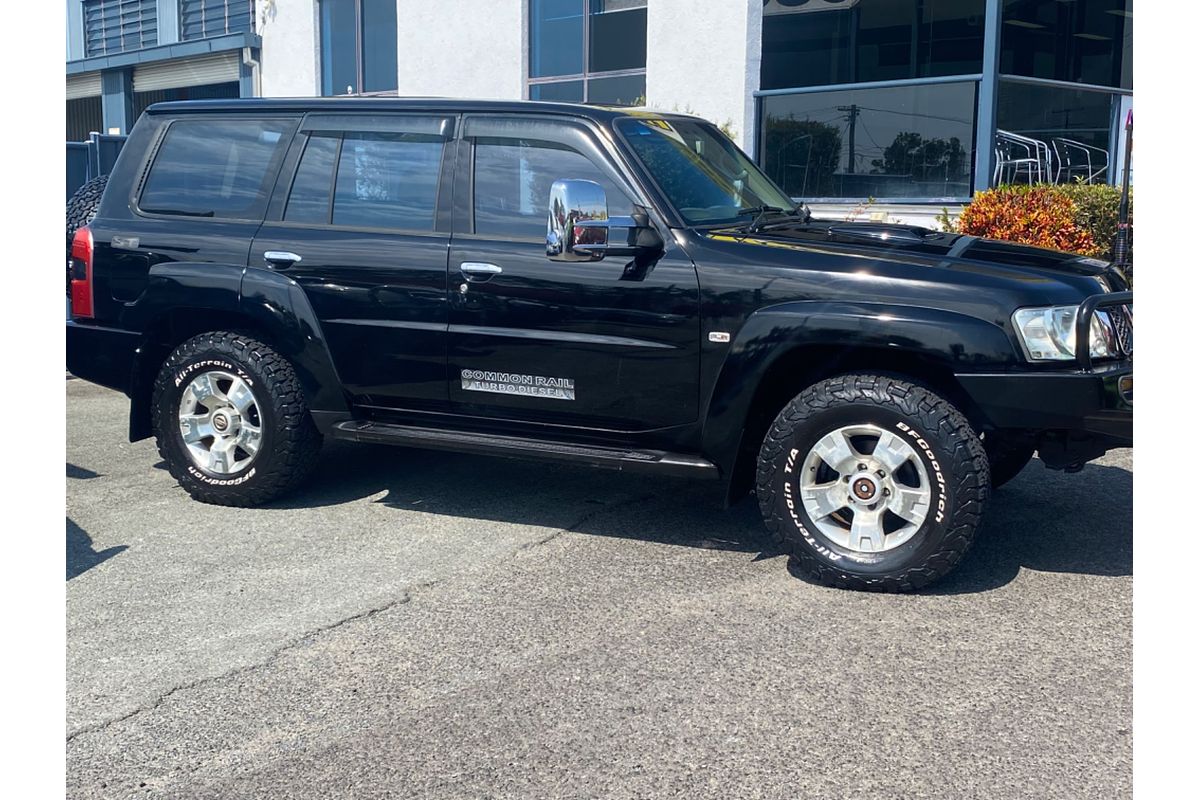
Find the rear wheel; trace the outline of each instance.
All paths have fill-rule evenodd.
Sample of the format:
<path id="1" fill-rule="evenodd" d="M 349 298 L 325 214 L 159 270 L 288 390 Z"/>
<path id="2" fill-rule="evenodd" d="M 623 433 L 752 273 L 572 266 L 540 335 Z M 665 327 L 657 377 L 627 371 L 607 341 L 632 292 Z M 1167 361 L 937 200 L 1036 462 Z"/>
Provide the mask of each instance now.
<path id="1" fill-rule="evenodd" d="M 197 500 L 220 505 L 249 506 L 265 503 L 293 488 L 312 471 L 321 442 L 291 364 L 267 345 L 238 333 L 215 332 L 198 335 L 176 348 L 158 373 L 152 400 L 153 423 L 158 449 L 173 477 Z"/>
<path id="2" fill-rule="evenodd" d="M 895 378 L 872 375 L 848 375 L 824 381 L 805 390 L 781 411 L 763 442 L 758 463 L 757 498 L 765 521 L 780 547 L 793 556 L 805 574 L 826 585 L 872 591 L 909 591 L 923 587 L 950 572 L 964 556 L 973 540 L 989 490 L 988 462 L 979 437 L 956 407 L 930 390 Z"/>

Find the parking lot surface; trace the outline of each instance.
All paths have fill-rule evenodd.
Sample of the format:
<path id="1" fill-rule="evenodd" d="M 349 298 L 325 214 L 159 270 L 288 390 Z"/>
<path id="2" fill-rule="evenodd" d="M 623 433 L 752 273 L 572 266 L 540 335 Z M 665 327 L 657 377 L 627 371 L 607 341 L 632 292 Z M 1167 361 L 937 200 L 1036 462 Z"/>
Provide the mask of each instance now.
<path id="1" fill-rule="evenodd" d="M 1119 450 L 1073 476 L 1049 471 L 1037 462 L 993 496 L 978 543 L 958 570 L 926 593 L 902 596 L 860 594 L 817 587 L 798 579 L 767 542 L 752 501 L 722 512 L 710 485 L 543 464 L 400 449 L 328 444 L 317 474 L 304 490 L 262 509 L 241 510 L 196 504 L 169 478 L 151 442 L 127 443 L 127 399 L 81 381 L 67 379 L 67 796 L 72 797 L 904 798 L 1121 797 L 1131 793 L 1132 452 Z"/>

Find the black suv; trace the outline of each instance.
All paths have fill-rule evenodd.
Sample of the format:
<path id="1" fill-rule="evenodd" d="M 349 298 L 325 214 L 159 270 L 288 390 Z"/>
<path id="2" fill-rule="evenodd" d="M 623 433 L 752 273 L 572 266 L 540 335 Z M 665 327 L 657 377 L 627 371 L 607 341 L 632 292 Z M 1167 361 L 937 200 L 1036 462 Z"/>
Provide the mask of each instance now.
<path id="1" fill-rule="evenodd" d="M 70 372 L 130 396 L 130 441 L 153 436 L 173 476 L 197 500 L 243 507 L 268 501 L 299 483 L 312 470 L 322 437 L 554 460 L 719 481 L 730 503 L 754 487 L 767 526 L 808 575 L 837 586 L 894 591 L 919 588 L 952 569 L 970 546 L 991 488 L 1013 477 L 1037 451 L 1047 466 L 1071 470 L 1132 439 L 1132 298 L 1125 278 L 1105 261 L 908 226 L 814 220 L 711 124 L 693 117 L 547 103 L 381 99 L 181 101 L 152 106 L 137 123 L 111 175 L 94 220 L 73 237 L 67 355 Z"/>

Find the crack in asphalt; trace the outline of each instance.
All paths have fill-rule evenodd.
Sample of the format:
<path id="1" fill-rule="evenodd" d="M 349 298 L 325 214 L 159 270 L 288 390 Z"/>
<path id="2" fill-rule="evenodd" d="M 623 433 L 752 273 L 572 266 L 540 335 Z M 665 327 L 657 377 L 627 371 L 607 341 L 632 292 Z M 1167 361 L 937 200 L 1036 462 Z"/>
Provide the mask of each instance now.
<path id="1" fill-rule="evenodd" d="M 549 543 L 566 534 L 578 532 L 581 526 L 600 515 L 625 505 L 633 505 L 654 499 L 657 495 L 651 494 L 646 494 L 621 503 L 604 503 L 582 515 L 577 521 L 566 527 L 558 529 L 544 537 L 523 543 L 514 550 L 514 554 L 536 548 Z"/>
<path id="2" fill-rule="evenodd" d="M 159 695 L 153 702 L 142 705 L 124 714 L 105 721 L 84 726 L 68 733 L 65 741 L 69 744 L 82 735 L 100 732 L 112 726 L 128 720 L 145 712 L 154 711 L 175 694 L 266 667 L 288 651 L 301 646 L 328 632 L 350 623 L 372 617 L 409 602 L 413 599 L 413 595 L 430 589 L 442 581 L 432 581 L 416 585 L 405 591 L 401 597 L 377 607 L 371 608 L 309 631 L 272 650 L 264 659 L 255 663 L 236 667 L 227 671 L 175 686 Z M 656 495 L 646 494 L 621 503 L 604 503 L 586 513 L 569 526 L 558 529 L 547 536 L 521 544 L 511 553 L 515 554 L 545 545 L 566 534 L 576 532 L 583 525 L 600 515 L 625 505 L 633 505 L 652 500 Z"/>
<path id="3" fill-rule="evenodd" d="M 105 721 L 84 726 L 68 734 L 65 740 L 68 744 L 80 736 L 105 730 L 109 727 L 127 720 L 142 713 L 155 710 L 176 693 L 205 685 L 266 667 L 286 652 L 301 646 L 323 634 L 347 624 L 374 616 L 411 601 L 414 594 L 424 591 L 436 585 L 435 581 L 413 586 L 400 597 L 382 605 L 365 610 L 307 632 L 274 649 L 262 660 L 252 664 L 239 666 L 216 675 L 208 676 L 173 687 L 161 694 L 152 702 L 138 707 L 129 712 Z"/>

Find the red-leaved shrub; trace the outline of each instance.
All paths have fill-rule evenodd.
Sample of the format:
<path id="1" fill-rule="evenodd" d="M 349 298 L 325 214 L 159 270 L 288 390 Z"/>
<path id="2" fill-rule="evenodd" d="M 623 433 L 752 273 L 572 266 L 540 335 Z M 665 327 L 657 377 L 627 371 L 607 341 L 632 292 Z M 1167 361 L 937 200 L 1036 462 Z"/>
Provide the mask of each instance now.
<path id="1" fill-rule="evenodd" d="M 1089 231 L 1077 223 L 1077 209 L 1072 199 L 1053 187 L 1041 186 L 1004 186 L 978 193 L 963 211 L 958 221 L 958 229 L 960 233 L 1009 241 L 1088 255 L 1101 255 L 1104 248 L 1098 245 Z"/>

